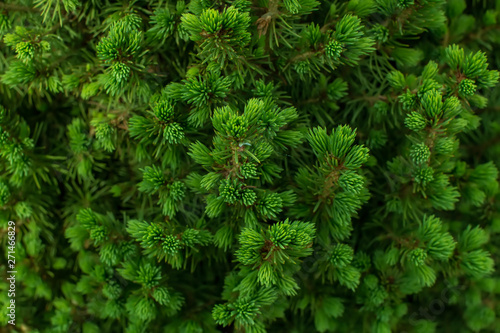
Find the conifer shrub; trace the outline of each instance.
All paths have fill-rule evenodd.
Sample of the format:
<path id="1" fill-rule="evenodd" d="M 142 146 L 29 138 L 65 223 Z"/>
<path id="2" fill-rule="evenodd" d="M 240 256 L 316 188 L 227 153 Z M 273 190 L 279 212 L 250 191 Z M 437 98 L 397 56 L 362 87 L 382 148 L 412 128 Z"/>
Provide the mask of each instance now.
<path id="1" fill-rule="evenodd" d="M 217 1 L 7 0 L 0 3 L 0 211 L 2 250 L 0 293 L 2 331 L 47 333 L 68 332 L 268 333 L 353 332 L 499 332 L 500 323 L 500 277 L 494 266 L 500 252 L 500 193 L 497 174 L 500 163 L 500 24 L 500 1 L 473 0 L 307 0 Z M 15 295 L 11 294 L 10 271 L 15 271 Z M 15 300 L 15 318 L 6 308 Z"/>

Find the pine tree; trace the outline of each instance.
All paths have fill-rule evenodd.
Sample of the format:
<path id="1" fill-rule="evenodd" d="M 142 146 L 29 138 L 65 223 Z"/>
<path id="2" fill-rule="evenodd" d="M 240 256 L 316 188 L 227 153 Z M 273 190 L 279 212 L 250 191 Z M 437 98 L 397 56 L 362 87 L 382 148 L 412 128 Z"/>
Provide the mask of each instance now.
<path id="1" fill-rule="evenodd" d="M 16 290 L 16 326 L 6 311 L 0 311 L 2 329 L 14 332 L 169 332 L 190 333 L 213 332 L 261 333 L 270 332 L 496 332 L 500 326 L 500 277 L 495 268 L 500 246 L 500 192 L 497 169 L 500 164 L 499 1 L 459 0 L 386 0 L 152 1 L 5 0 L 0 5 L 0 223 L 3 256 L 0 289 L 0 308 L 9 307 L 9 251 L 15 252 Z"/>

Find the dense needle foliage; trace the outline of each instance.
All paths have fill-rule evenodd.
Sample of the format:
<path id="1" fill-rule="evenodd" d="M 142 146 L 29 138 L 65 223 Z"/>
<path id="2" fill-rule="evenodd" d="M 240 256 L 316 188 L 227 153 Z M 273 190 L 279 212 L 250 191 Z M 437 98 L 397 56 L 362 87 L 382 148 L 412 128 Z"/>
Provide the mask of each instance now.
<path id="1" fill-rule="evenodd" d="M 219 332 L 255 333 L 366 332 L 500 332 L 500 276 L 494 266 L 500 252 L 500 192 L 497 173 L 500 165 L 500 0 L 191 0 L 122 0 L 7 0 L 0 3 L 0 229 L 2 245 L 0 308 L 8 307 L 7 222 L 16 223 L 16 326 L 10 325 L 6 310 L 0 311 L 0 325 L 13 332 L 151 332 L 186 333 Z"/>

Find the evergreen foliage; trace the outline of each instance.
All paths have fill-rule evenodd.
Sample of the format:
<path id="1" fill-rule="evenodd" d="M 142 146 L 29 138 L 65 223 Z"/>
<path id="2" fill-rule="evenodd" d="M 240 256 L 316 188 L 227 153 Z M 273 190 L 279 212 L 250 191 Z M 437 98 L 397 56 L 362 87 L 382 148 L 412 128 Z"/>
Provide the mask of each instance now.
<path id="1" fill-rule="evenodd" d="M 16 250 L 16 326 L 12 326 L 5 310 L 0 312 L 2 332 L 125 332 L 234 333 L 298 332 L 498 332 L 500 325 L 500 276 L 496 269 L 500 246 L 500 189 L 498 181 L 500 139 L 500 1 L 460 0 L 268 0 L 264 1 L 42 0 L 7 0 L 0 3 L 0 209 L 2 250 L 0 308 L 8 308 L 8 250 Z M 9 248 L 8 221 L 15 221 L 16 245 Z"/>

